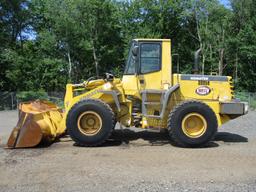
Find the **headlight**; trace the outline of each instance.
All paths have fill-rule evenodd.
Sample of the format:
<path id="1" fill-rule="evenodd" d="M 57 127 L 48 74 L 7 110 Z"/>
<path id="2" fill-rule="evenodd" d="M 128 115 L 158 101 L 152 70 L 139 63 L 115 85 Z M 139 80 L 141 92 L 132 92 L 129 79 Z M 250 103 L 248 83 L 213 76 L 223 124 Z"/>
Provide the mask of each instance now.
<path id="1" fill-rule="evenodd" d="M 103 87 L 104 90 L 108 90 L 112 88 L 112 84 L 108 82 L 109 83 L 104 84 Z"/>
<path id="2" fill-rule="evenodd" d="M 164 90 L 168 90 L 169 89 L 169 85 L 170 84 L 166 83 L 164 85 Z"/>

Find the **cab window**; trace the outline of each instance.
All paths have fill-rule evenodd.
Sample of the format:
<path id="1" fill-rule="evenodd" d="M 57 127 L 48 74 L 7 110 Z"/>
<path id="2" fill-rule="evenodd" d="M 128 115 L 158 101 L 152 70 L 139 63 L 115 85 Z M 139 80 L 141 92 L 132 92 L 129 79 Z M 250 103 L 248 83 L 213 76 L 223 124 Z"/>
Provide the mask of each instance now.
<path id="1" fill-rule="evenodd" d="M 159 71 L 161 68 L 161 44 L 159 43 L 144 43 L 140 45 L 140 71 L 142 74 L 154 72 Z"/>
<path id="2" fill-rule="evenodd" d="M 136 58 L 133 56 L 132 51 L 132 50 L 135 45 L 133 44 L 130 49 L 129 52 L 129 53 L 125 69 L 125 72 L 124 72 L 126 75 L 130 75 L 135 74 L 136 70 Z"/>

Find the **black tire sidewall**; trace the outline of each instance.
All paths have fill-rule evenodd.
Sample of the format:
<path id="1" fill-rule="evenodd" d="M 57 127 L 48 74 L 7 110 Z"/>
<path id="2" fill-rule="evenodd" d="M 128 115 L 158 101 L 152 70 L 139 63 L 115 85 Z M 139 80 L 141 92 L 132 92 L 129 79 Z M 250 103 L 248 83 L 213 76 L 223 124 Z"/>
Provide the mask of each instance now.
<path id="1" fill-rule="evenodd" d="M 105 139 L 109 136 L 111 131 L 112 131 L 113 125 L 113 117 L 111 112 L 109 108 L 104 104 L 98 101 L 92 100 L 83 100 L 85 101 L 80 101 L 79 103 L 72 107 L 72 108 L 69 112 L 66 123 L 68 131 L 72 139 L 76 142 L 81 145 L 85 144 L 86 145 L 93 145 L 97 145 L 105 141 Z M 88 136 L 82 133 L 79 129 L 77 125 L 78 117 L 83 113 L 87 111 L 91 111 L 95 112 L 101 117 L 102 123 L 102 127 L 97 134 L 90 136 Z"/>
<path id="2" fill-rule="evenodd" d="M 175 112 L 174 115 L 171 120 L 172 122 L 171 132 L 179 141 L 179 143 L 181 143 L 186 146 L 196 147 L 204 144 L 208 142 L 212 139 L 216 132 L 218 127 L 216 118 L 215 114 L 212 110 L 211 108 L 206 105 L 199 102 L 190 102 L 192 103 L 187 103 L 178 108 Z M 197 113 L 203 116 L 205 119 L 207 123 L 207 128 L 204 134 L 201 136 L 197 138 L 193 138 L 189 137 L 183 132 L 182 127 L 182 121 L 186 115 L 190 114 L 191 113 Z"/>

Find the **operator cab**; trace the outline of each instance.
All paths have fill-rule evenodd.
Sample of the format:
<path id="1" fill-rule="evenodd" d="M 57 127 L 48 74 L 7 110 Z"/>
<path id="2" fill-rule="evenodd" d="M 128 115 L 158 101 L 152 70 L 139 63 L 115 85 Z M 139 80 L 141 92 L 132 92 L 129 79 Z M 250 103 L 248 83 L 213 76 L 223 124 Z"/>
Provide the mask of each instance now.
<path id="1" fill-rule="evenodd" d="M 127 95 L 135 96 L 141 98 L 141 91 L 146 90 L 159 90 L 168 89 L 169 86 L 171 86 L 171 41 L 167 39 L 136 39 L 132 41 L 127 60 L 123 77 L 122 81 L 124 89 Z"/>

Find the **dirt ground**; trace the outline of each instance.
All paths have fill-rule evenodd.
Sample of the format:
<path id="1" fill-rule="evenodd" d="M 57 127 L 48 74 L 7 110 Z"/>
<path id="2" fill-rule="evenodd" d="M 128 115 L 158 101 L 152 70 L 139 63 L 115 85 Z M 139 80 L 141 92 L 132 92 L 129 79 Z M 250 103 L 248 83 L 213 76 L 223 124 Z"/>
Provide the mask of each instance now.
<path id="1" fill-rule="evenodd" d="M 73 141 L 68 138 L 64 138 L 50 146 L 32 149 L 7 150 L 3 148 L 9 134 L 12 128 L 16 123 L 17 119 L 17 112 L 14 111 L 0 112 L 0 137 L 1 141 L 0 156 L 0 191 L 32 192 L 37 191 L 135 191 L 237 191 L 256 191 L 256 112 L 251 112 L 247 115 L 236 120 L 232 121 L 221 127 L 214 141 L 204 148 L 196 149 L 186 149 L 173 146 L 164 133 L 153 132 L 137 129 L 126 130 L 124 131 L 117 130 L 112 137 L 104 146 L 95 148 L 86 148 L 74 146 Z"/>

